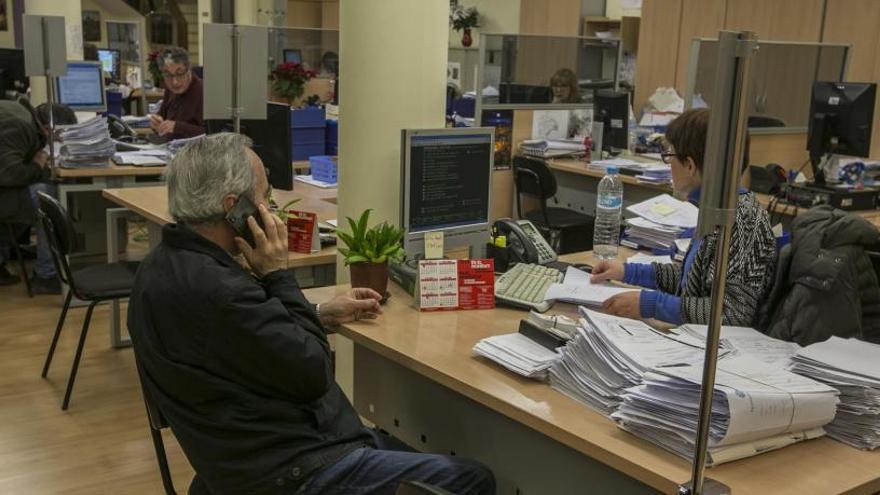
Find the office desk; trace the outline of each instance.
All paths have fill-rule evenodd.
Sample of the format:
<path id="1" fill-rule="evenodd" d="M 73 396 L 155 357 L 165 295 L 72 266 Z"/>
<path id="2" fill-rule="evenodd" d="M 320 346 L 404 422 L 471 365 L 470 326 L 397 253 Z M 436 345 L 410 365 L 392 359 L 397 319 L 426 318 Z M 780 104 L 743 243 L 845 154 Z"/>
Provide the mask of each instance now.
<path id="1" fill-rule="evenodd" d="M 557 179 L 561 193 L 557 195 L 563 203 L 570 203 L 576 209 L 584 207 L 584 211 L 592 212 L 595 204 L 595 193 L 598 183 L 604 176 L 604 172 L 588 169 L 586 163 L 578 159 L 570 158 L 553 158 L 545 161 L 551 170 L 565 174 L 570 174 L 569 178 L 577 176 L 587 178 L 587 181 L 565 181 Z M 635 177 L 621 174 L 620 177 L 625 187 L 624 197 L 626 206 L 642 201 L 663 193 L 672 193 L 671 185 L 663 185 L 640 183 Z M 801 208 L 791 205 L 781 204 L 773 215 L 781 215 L 787 220 L 783 223 L 788 224 L 796 215 L 807 212 L 808 208 Z M 873 210 L 862 210 L 850 212 L 866 219 L 880 229 L 880 210 Z M 772 197 L 766 194 L 755 193 L 756 198 L 763 207 L 768 207 Z"/>
<path id="2" fill-rule="evenodd" d="M 472 346 L 483 337 L 515 331 L 524 311 L 501 308 L 495 310 L 421 313 L 410 306 L 411 298 L 392 283 L 391 296 L 379 320 L 345 324 L 337 331 L 354 342 L 354 405 L 363 417 L 421 450 L 477 458 L 492 468 L 498 480 L 499 494 L 642 493 L 675 493 L 678 484 L 690 478 L 690 463 L 616 427 L 611 420 L 539 382 L 521 378 L 484 359 L 472 356 Z M 728 484 L 736 494 L 870 493 L 880 489 L 880 452 L 862 452 L 825 437 L 706 470 L 708 476 Z M 327 287 L 305 291 L 312 302 L 324 301 L 345 287 Z M 557 304 L 550 312 L 573 313 L 574 306 Z M 590 257 L 581 255 L 566 260 L 588 262 Z"/>

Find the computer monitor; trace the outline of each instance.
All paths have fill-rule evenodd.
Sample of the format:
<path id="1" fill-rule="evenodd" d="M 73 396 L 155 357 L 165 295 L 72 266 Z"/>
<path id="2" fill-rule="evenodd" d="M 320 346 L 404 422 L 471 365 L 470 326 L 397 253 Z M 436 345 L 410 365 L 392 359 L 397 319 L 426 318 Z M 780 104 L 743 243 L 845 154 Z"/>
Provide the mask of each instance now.
<path id="1" fill-rule="evenodd" d="M 120 51 L 115 49 L 98 49 L 97 52 L 98 61 L 101 63 L 103 71 L 108 74 L 111 80 L 116 81 L 120 81 L 121 63 Z"/>
<path id="2" fill-rule="evenodd" d="M 470 248 L 470 258 L 485 257 L 485 247 L 489 234 L 489 216 L 494 145 L 494 129 L 489 127 L 482 128 L 408 129 L 402 131 L 401 160 L 402 171 L 401 194 L 401 225 L 405 231 L 404 246 L 408 257 L 418 257 L 425 252 L 425 233 L 441 230 L 444 234 L 444 248 L 448 250 L 466 247 Z"/>
<path id="3" fill-rule="evenodd" d="M 267 102 L 267 116 L 266 120 L 256 119 L 241 119 L 240 124 L 241 133 L 250 137 L 253 141 L 253 150 L 261 159 L 268 172 L 268 179 L 273 188 L 288 190 L 293 190 L 293 173 L 291 153 L 290 114 L 290 109 L 289 105 L 271 102 Z M 228 119 L 211 119 L 206 121 L 206 130 L 209 135 L 220 132 L 232 132 L 232 122 Z"/>
<path id="4" fill-rule="evenodd" d="M 872 126 L 876 95 L 876 83 L 861 83 L 817 81 L 813 83 L 807 146 L 814 174 L 814 183 L 821 185 L 825 183 L 825 175 L 820 164 L 823 157 L 828 154 L 868 157 L 870 153 L 870 143 L 872 136 Z"/>
<path id="5" fill-rule="evenodd" d="M 284 62 L 290 62 L 300 64 L 302 63 L 302 54 L 300 49 L 284 49 L 283 53 L 284 57 Z"/>
<path id="6" fill-rule="evenodd" d="M 92 112 L 105 112 L 107 108 L 103 69 L 100 62 L 78 61 L 67 63 L 67 75 L 56 77 L 55 86 L 55 94 L 57 103 L 65 105 L 75 111 Z"/>
<path id="7" fill-rule="evenodd" d="M 552 89 L 548 86 L 529 85 L 506 82 L 499 85 L 499 103 L 551 103 L 553 98 Z"/>
<path id="8" fill-rule="evenodd" d="M 629 106 L 629 93 L 603 89 L 595 91 L 593 104 L 594 112 L 594 121 L 603 123 L 602 142 L 602 149 L 608 151 L 623 150 L 628 148 Z"/>
<path id="9" fill-rule="evenodd" d="M 29 86 L 29 78 L 25 75 L 24 56 L 24 51 L 20 49 L 0 49 L 0 93 L 0 98 L 7 98 L 12 96 L 11 92 L 18 93 L 25 93 Z M 10 93 L 9 97 L 6 93 Z"/>

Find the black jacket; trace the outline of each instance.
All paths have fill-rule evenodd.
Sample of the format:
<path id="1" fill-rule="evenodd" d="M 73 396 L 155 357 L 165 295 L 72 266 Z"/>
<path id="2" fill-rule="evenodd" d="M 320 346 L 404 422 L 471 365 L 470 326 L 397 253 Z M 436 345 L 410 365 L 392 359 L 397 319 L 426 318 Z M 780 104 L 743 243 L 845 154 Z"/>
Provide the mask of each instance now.
<path id="1" fill-rule="evenodd" d="M 874 269 L 865 249 L 880 242 L 880 231 L 864 218 L 825 206 L 812 209 L 795 219 L 792 226 L 792 243 L 781 250 L 775 282 L 762 308 L 758 324 L 760 330 L 773 337 L 806 345 L 826 340 L 833 335 L 845 338 L 853 337 L 873 341 L 880 341 L 880 289 Z"/>
<path id="2" fill-rule="evenodd" d="M 23 223 L 33 222 L 35 211 L 31 202 L 28 187 L 31 184 L 48 180 L 50 173 L 49 168 L 43 168 L 32 162 L 34 155 L 44 145 L 32 113 L 16 101 L 0 100 L 0 220 L 11 220 Z"/>
<path id="3" fill-rule="evenodd" d="M 165 226 L 162 243 L 140 264 L 129 306 L 128 324 L 146 390 L 152 395 L 198 475 L 212 494 L 288 493 L 312 471 L 332 463 L 356 448 L 371 443 L 355 411 L 335 381 L 326 333 L 290 271 L 277 271 L 258 281 L 221 248 L 183 225 Z"/>

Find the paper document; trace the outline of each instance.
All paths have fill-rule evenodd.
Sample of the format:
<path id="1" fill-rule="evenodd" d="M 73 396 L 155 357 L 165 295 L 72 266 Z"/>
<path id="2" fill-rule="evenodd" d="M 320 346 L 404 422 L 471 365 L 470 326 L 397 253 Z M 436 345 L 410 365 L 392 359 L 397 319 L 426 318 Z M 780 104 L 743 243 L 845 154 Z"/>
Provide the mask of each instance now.
<path id="1" fill-rule="evenodd" d="M 666 226 L 672 226 L 686 228 L 692 228 L 696 227 L 698 218 L 698 208 L 694 205 L 688 202 L 678 200 L 667 194 L 663 194 L 646 201 L 627 207 L 630 212 L 653 222 Z"/>
<path id="2" fill-rule="evenodd" d="M 731 351 L 732 355 L 747 356 L 772 366 L 782 369 L 787 368 L 791 359 L 802 347 L 798 344 L 777 339 L 768 336 L 752 328 L 744 327 L 722 326 L 720 333 L 720 345 L 725 349 Z M 688 335 L 690 338 L 705 342 L 708 326 L 702 325 L 687 324 L 670 332 Z"/>
<path id="3" fill-rule="evenodd" d="M 329 183 L 317 180 L 312 177 L 312 175 L 298 175 L 293 178 L 297 181 L 301 182 L 318 187 L 324 189 L 332 189 L 337 188 L 338 183 Z"/>
<path id="4" fill-rule="evenodd" d="M 569 265 L 562 283 L 551 284 L 545 295 L 545 301 L 560 301 L 591 306 L 600 306 L 608 299 L 620 293 L 633 291 L 638 289 L 621 287 L 610 283 L 592 284 L 590 274 Z"/>
<path id="5" fill-rule="evenodd" d="M 539 379 L 546 378 L 548 369 L 561 356 L 556 352 L 552 351 L 538 344 L 519 332 L 489 337 L 481 340 L 474 346 L 473 353 L 485 357 L 522 376 Z"/>

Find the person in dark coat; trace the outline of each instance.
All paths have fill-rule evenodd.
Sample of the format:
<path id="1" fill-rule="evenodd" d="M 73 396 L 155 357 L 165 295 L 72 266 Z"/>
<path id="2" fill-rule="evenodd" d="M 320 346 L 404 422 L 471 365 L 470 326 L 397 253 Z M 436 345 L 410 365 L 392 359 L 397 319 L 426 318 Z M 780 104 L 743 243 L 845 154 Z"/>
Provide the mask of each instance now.
<path id="1" fill-rule="evenodd" d="M 0 220 L 17 223 L 16 232 L 24 231 L 35 221 L 36 195 L 40 190 L 56 196 L 55 187 L 50 181 L 50 170 L 48 164 L 48 154 L 44 149 L 47 137 L 48 105 L 43 104 L 35 111 L 27 100 L 23 98 L 17 101 L 0 100 Z M 45 236 L 40 227 L 37 238 L 37 257 L 34 267 L 32 290 L 38 294 L 60 294 L 60 286 Z M 10 256 L 12 243 L 17 241 L 18 235 L 13 239 L 8 239 L 8 234 L 5 230 L 0 233 L 0 285 L 8 285 L 16 283 L 20 280 L 19 276 L 11 274 L 5 265 Z M 54 105 L 55 123 L 75 123 L 75 116 L 66 106 Z"/>
<path id="2" fill-rule="evenodd" d="M 202 80 L 193 73 L 188 53 L 183 48 L 173 47 L 165 50 L 160 56 L 158 61 L 165 86 L 165 93 L 158 113 L 150 116 L 151 121 L 150 126 L 158 135 L 172 139 L 177 139 L 194 137 L 205 133 L 203 114 L 203 89 Z"/>

